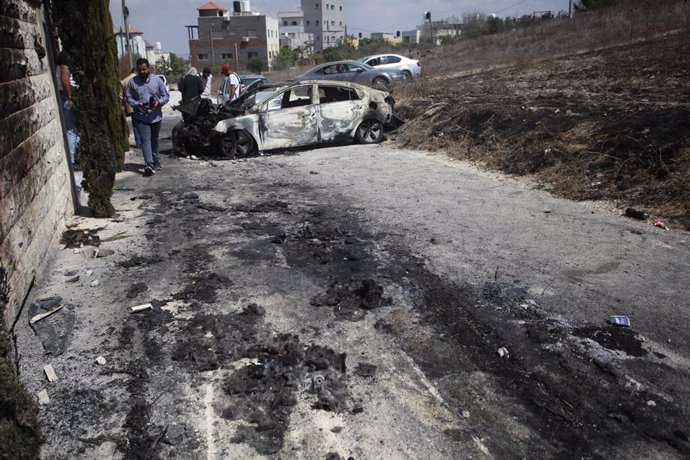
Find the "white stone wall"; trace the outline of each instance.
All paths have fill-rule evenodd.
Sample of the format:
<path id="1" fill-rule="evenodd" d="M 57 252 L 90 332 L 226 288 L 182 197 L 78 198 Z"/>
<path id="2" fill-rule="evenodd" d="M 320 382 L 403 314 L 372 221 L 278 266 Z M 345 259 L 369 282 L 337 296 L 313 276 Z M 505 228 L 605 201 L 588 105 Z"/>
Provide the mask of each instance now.
<path id="1" fill-rule="evenodd" d="M 48 54 L 50 46 L 44 31 L 42 2 L 25 0 L 1 0 L 0 5 L 0 60 L 5 63 L 0 69 L 0 278 L 0 307 L 5 303 L 4 317 L 6 327 L 11 326 L 22 302 L 33 281 L 39 274 L 65 227 L 65 218 L 73 213 L 72 187 L 59 106 L 55 90 L 54 69 Z"/>

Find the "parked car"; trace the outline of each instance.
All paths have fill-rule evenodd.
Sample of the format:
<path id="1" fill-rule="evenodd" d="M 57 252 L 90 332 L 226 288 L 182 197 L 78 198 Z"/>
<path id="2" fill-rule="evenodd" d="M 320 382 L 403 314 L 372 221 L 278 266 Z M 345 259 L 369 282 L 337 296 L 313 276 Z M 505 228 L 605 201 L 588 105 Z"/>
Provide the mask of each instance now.
<path id="1" fill-rule="evenodd" d="M 241 75 L 239 76 L 241 84 L 245 87 L 248 86 L 256 80 L 260 80 L 260 84 L 265 85 L 271 84 L 266 76 L 257 74 L 252 74 L 250 75 Z"/>
<path id="2" fill-rule="evenodd" d="M 376 69 L 366 64 L 355 61 L 337 61 L 322 64 L 315 67 L 295 78 L 296 81 L 317 80 L 323 79 L 352 82 L 368 86 L 379 89 L 388 90 L 391 82 L 404 80 L 404 75 L 400 71 L 393 69 Z"/>
<path id="3" fill-rule="evenodd" d="M 215 155 L 226 158 L 244 157 L 268 150 L 312 145 L 350 139 L 363 143 L 377 143 L 381 141 L 386 127 L 398 126 L 400 121 L 393 113 L 394 99 L 386 92 L 350 82 L 308 80 L 270 89 L 265 86 L 251 85 L 239 99 L 221 106 L 216 106 L 205 100 L 196 101 L 196 105 L 180 106 L 175 108 L 186 114 L 185 119 L 173 128 L 173 146 L 178 153 L 185 155 Z"/>
<path id="4" fill-rule="evenodd" d="M 421 66 L 418 60 L 395 54 L 377 54 L 379 55 L 374 55 L 362 57 L 358 61 L 378 69 L 391 70 L 398 70 L 404 74 L 406 78 L 415 77 L 421 75 Z"/>

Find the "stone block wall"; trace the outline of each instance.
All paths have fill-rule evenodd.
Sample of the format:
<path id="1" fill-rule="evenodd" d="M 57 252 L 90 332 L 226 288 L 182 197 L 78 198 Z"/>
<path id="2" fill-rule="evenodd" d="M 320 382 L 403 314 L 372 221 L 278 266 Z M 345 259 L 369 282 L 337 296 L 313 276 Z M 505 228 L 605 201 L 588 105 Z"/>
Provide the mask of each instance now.
<path id="1" fill-rule="evenodd" d="M 74 211 L 73 190 L 60 109 L 56 95 L 54 61 L 42 2 L 34 0 L 1 0 L 0 5 L 0 80 L 0 278 L 0 311 L 4 302 L 4 323 L 8 328 L 12 325 L 25 296 L 54 249 L 65 226 L 65 221 Z"/>

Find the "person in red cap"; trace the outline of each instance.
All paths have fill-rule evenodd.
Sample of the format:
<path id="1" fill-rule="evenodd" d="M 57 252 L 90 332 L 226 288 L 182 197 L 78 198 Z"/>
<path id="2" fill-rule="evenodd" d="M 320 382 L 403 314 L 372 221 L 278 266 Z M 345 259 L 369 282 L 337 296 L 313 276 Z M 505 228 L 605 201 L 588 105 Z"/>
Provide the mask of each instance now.
<path id="1" fill-rule="evenodd" d="M 225 76 L 219 92 L 219 103 L 224 104 L 227 102 L 231 102 L 237 99 L 240 94 L 240 80 L 236 73 L 232 72 L 230 65 L 226 63 L 221 66 L 221 73 Z"/>

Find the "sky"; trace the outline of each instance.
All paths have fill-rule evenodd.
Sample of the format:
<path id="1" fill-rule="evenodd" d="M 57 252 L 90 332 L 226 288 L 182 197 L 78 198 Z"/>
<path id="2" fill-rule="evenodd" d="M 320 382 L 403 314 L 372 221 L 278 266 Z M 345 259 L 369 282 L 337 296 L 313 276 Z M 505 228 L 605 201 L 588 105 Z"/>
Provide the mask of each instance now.
<path id="1" fill-rule="evenodd" d="M 399 30 L 413 30 L 418 25 L 423 23 L 423 13 L 430 10 L 433 21 L 454 17 L 461 18 L 465 13 L 480 12 L 488 15 L 495 14 L 500 17 L 513 16 L 520 16 L 537 11 L 551 11 L 555 13 L 568 10 L 568 0 L 376 0 L 345 0 L 346 21 L 348 34 L 356 36 L 360 31 L 365 38 L 372 32 L 381 32 L 394 33 Z M 197 8 L 208 0 L 125 0 L 129 13 L 128 21 L 131 27 L 136 27 L 144 33 L 144 39 L 151 44 L 161 42 L 162 50 L 174 53 L 185 58 L 188 54 L 188 39 L 186 25 L 197 25 Z M 251 11 L 276 17 L 278 11 L 298 11 L 301 4 L 300 0 L 251 0 Z M 123 27 L 122 0 L 110 0 L 110 10 L 115 28 Z M 232 0 L 214 0 L 220 5 L 232 12 Z"/>

